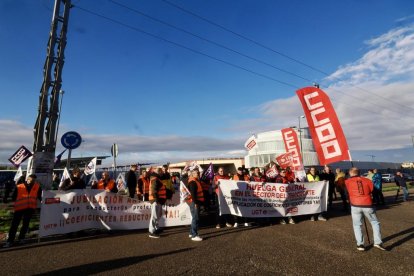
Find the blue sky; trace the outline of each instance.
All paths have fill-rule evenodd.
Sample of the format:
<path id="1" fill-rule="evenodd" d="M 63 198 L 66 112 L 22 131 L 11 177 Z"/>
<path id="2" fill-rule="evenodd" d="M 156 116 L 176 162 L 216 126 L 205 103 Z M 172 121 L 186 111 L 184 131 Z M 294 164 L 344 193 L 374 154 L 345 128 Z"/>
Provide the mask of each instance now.
<path id="1" fill-rule="evenodd" d="M 85 141 L 72 155 L 110 155 L 110 145 L 115 142 L 119 144 L 120 162 L 172 161 L 196 158 L 244 156 L 243 143 L 251 134 L 295 125 L 302 111 L 294 90 L 317 83 L 331 96 L 355 160 L 371 160 L 370 155 L 376 155 L 375 161 L 396 161 L 413 160 L 414 152 L 410 137 L 414 132 L 412 119 L 414 103 L 413 87 L 414 19 L 414 1 L 227 1 L 153 0 L 149 1 L 107 0 L 92 1 L 72 0 L 75 7 L 71 9 L 62 86 L 65 91 L 59 133 L 59 137 L 66 131 L 78 131 Z M 37 114 L 39 93 L 43 78 L 42 74 L 54 0 L 0 0 L 0 92 L 3 97 L 0 106 L 0 163 L 7 163 L 7 159 L 22 143 L 31 149 L 33 143 L 32 130 Z M 233 32 L 229 32 L 200 19 L 200 16 Z M 89 12 L 97 13 L 107 18 L 97 17 Z M 309 66 L 316 68 L 327 74 L 312 70 Z M 59 143 L 56 151 L 63 149 Z M 244 39 L 234 33 L 250 39 Z"/>

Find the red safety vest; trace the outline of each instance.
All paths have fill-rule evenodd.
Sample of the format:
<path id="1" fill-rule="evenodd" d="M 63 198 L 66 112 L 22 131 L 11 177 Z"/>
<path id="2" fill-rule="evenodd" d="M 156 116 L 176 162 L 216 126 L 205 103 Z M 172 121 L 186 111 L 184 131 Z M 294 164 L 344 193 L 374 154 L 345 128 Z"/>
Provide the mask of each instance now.
<path id="1" fill-rule="evenodd" d="M 155 182 L 155 186 L 157 182 L 161 183 L 161 187 L 159 189 L 157 194 L 159 199 L 166 199 L 166 188 L 164 184 L 156 177 L 154 177 L 152 176 L 150 180 L 152 185 L 153 181 Z M 155 198 L 151 188 L 149 190 L 149 200 L 154 202 Z"/>
<path id="2" fill-rule="evenodd" d="M 36 209 L 37 207 L 37 197 L 40 186 L 39 184 L 35 182 L 29 193 L 24 184 L 21 184 L 17 185 L 17 197 L 14 205 L 14 209 L 15 211 L 19 211 L 27 209 Z"/>
<path id="3" fill-rule="evenodd" d="M 197 201 L 205 202 L 204 201 L 204 197 L 202 185 L 198 179 L 190 177 L 188 180 L 188 184 L 189 183 L 193 181 L 196 182 L 197 186 Z M 187 200 L 187 202 L 191 203 L 192 201 L 191 195 Z"/>
<path id="4" fill-rule="evenodd" d="M 371 196 L 373 189 L 373 185 L 372 181 L 366 178 L 358 176 L 354 176 L 344 181 L 348 192 L 350 203 L 352 206 L 361 207 L 368 207 L 372 206 L 372 200 Z"/>

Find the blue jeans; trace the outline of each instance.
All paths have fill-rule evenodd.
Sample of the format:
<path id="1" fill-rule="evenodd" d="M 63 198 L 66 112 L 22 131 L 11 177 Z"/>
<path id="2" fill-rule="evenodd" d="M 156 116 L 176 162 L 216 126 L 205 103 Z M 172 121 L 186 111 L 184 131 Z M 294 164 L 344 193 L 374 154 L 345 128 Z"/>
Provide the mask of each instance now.
<path id="1" fill-rule="evenodd" d="M 198 235 L 199 215 L 199 206 L 195 204 L 194 201 L 189 204 L 190 206 L 190 210 L 192 217 L 192 221 L 191 223 L 190 234 L 193 237 L 199 236 Z"/>
<path id="2" fill-rule="evenodd" d="M 409 196 L 408 189 L 407 187 L 401 187 L 403 192 L 403 201 L 407 201 Z"/>
<path id="3" fill-rule="evenodd" d="M 373 231 L 374 240 L 374 244 L 382 244 L 380 228 L 380 223 L 377 218 L 374 208 L 366 207 L 359 207 L 351 206 L 351 213 L 353 225 L 354 232 L 356 240 L 358 246 L 360 245 L 364 245 L 364 236 L 362 231 L 363 215 L 370 221 Z"/>
<path id="4" fill-rule="evenodd" d="M 156 202 L 153 202 L 151 205 L 151 217 L 149 227 L 149 232 L 152 234 L 156 234 L 159 230 L 159 226 L 158 226 L 160 218 L 162 217 L 162 205 Z"/>

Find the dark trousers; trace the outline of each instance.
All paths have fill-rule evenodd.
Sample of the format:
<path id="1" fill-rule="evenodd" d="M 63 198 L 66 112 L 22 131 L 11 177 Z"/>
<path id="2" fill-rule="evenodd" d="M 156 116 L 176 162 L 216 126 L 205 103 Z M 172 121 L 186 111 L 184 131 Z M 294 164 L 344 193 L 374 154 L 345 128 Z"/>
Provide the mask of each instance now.
<path id="1" fill-rule="evenodd" d="M 373 195 L 373 200 L 375 204 L 385 204 L 385 202 L 383 194 L 381 190 L 379 189 L 374 188 L 372 195 Z"/>
<path id="2" fill-rule="evenodd" d="M 131 185 L 130 187 L 128 184 L 128 188 L 129 196 L 130 198 L 134 198 L 136 193 L 136 185 Z"/>
<path id="3" fill-rule="evenodd" d="M 24 209 L 26 210 L 16 211 L 14 212 L 12 221 L 11 226 L 9 232 L 8 240 L 7 241 L 11 243 L 14 242 L 16 233 L 19 225 L 22 219 L 23 219 L 23 224 L 21 228 L 18 240 L 22 240 L 24 239 L 29 227 L 29 223 L 31 218 L 34 213 L 35 209 Z"/>
<path id="4" fill-rule="evenodd" d="M 211 210 L 210 209 L 211 196 L 208 190 L 203 190 L 204 202 L 204 209 L 207 211 Z"/>
<path id="5" fill-rule="evenodd" d="M 330 185 L 329 183 L 328 192 L 328 206 L 332 206 L 332 202 L 334 197 L 336 198 L 335 191 L 335 187 L 334 185 Z"/>
<path id="6" fill-rule="evenodd" d="M 199 206 L 197 205 L 193 202 L 191 202 L 190 205 L 190 211 L 192 216 L 192 220 L 191 224 L 190 233 L 191 236 L 194 237 L 198 236 L 199 218 Z"/>

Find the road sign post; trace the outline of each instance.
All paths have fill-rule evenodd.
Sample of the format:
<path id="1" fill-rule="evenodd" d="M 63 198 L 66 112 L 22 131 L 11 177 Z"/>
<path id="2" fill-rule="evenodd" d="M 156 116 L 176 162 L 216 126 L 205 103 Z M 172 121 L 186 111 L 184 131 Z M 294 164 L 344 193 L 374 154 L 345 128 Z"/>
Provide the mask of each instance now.
<path id="1" fill-rule="evenodd" d="M 75 149 L 81 145 L 82 139 L 79 133 L 78 133 L 74 131 L 64 133 L 61 138 L 61 142 L 62 146 L 69 150 L 68 155 L 68 157 L 66 167 L 69 171 L 70 167 L 71 155 L 72 149 Z"/>
<path id="2" fill-rule="evenodd" d="M 117 176 L 116 174 L 117 170 L 115 169 L 117 168 L 116 163 L 116 158 L 118 155 L 118 145 L 115 143 L 114 143 L 111 148 L 111 154 L 114 158 L 114 178 L 115 180 Z"/>

